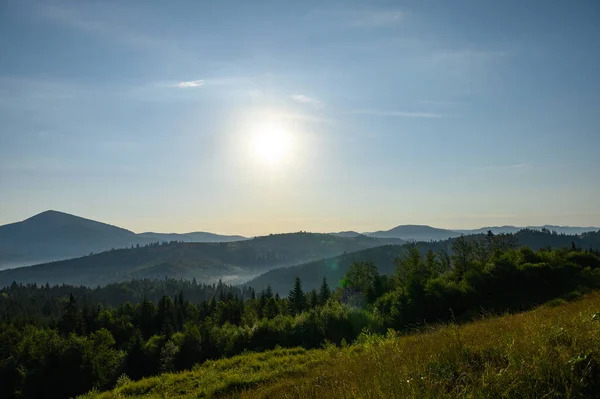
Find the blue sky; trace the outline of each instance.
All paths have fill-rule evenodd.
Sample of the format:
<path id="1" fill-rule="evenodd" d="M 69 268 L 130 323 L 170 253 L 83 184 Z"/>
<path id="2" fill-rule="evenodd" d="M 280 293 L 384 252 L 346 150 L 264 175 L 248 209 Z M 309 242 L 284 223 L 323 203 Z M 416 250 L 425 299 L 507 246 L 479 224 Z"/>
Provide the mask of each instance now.
<path id="1" fill-rule="evenodd" d="M 595 1 L 421 1 L 395 2 L 309 1 L 134 2 L 2 1 L 0 11 L 0 224 L 21 220 L 49 208 L 112 223 L 137 231 L 208 231 L 251 235 L 291 231 L 377 230 L 410 223 L 456 228 L 511 224 L 600 225 L 600 130 L 600 23 L 600 4 Z M 286 139 L 256 151 L 276 134 Z"/>

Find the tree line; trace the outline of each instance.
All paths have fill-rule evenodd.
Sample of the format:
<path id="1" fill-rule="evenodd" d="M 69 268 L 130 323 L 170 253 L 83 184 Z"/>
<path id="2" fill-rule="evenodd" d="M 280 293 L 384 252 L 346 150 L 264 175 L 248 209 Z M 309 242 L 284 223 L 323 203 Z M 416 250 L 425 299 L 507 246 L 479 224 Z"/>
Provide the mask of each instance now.
<path id="1" fill-rule="evenodd" d="M 352 342 L 364 329 L 378 333 L 392 328 L 398 331 L 408 331 L 416 325 L 476 317 L 482 309 L 494 312 L 519 311 L 558 297 L 571 296 L 600 286 L 600 257 L 597 251 L 580 248 L 574 241 L 570 248 L 533 250 L 527 247 L 515 248 L 515 242 L 489 234 L 476 240 L 460 237 L 452 242 L 452 252 L 430 250 L 424 253 L 414 244 L 408 244 L 396 261 L 396 272 L 390 275 L 380 274 L 376 264 L 368 261 L 353 262 L 341 282 L 322 281 L 319 289 L 304 291 L 300 277 L 296 278 L 292 289 L 287 296 L 281 296 L 269 287 L 259 292 L 247 287 L 232 287 L 224 284 L 202 285 L 194 281 L 160 280 L 138 280 L 96 288 L 13 284 L 0 292 L 0 398 L 72 397 L 92 389 L 109 389 L 120 379 L 137 379 L 163 372 L 187 369 L 206 360 L 239 354 L 246 350 L 261 351 L 281 346 L 315 348 L 328 342 L 340 345 Z"/>

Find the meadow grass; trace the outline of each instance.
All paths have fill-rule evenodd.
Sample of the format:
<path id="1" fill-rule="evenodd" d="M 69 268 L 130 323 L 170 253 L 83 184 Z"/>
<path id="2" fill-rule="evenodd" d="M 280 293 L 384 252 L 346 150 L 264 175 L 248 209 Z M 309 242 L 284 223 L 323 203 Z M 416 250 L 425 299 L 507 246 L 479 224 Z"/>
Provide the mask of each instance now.
<path id="1" fill-rule="evenodd" d="M 303 348 L 292 348 L 290 349 L 277 349 L 260 353 L 246 353 L 229 358 L 206 362 L 190 371 L 175 373 L 167 373 L 137 381 L 128 381 L 120 384 L 112 391 L 100 393 L 92 392 L 79 398 L 84 399 L 141 398 L 198 398 L 220 396 L 244 390 L 259 384 L 299 374 L 321 363 L 329 357 L 329 352 L 321 350 L 307 350 Z"/>
<path id="2" fill-rule="evenodd" d="M 153 398 L 216 397 L 257 398 L 453 398 L 577 398 L 600 397 L 600 293 L 594 293 L 571 303 L 554 303 L 524 313 L 490 318 L 459 326 L 451 325 L 433 327 L 414 334 L 398 337 L 393 332 L 386 337 L 363 334 L 357 344 L 342 348 L 328 347 L 320 350 L 282 349 L 260 353 L 248 353 L 228 359 L 208 362 L 191 371 L 160 376 L 127 383 L 110 392 L 99 394 L 89 393 L 86 398 L 148 397 Z"/>

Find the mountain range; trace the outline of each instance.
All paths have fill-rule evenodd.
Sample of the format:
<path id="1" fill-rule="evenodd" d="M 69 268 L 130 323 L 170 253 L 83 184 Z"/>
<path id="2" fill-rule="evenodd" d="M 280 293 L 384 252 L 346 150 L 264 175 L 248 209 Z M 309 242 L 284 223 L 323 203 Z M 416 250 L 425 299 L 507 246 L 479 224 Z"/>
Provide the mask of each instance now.
<path id="1" fill-rule="evenodd" d="M 566 234 L 571 235 L 600 230 L 600 227 L 579 227 L 551 225 L 535 226 L 491 226 L 474 229 L 445 229 L 437 228 L 426 225 L 400 225 L 388 230 L 383 230 L 372 232 L 365 232 L 361 233 L 354 231 L 346 231 L 329 233 L 341 237 L 355 237 L 360 235 L 364 235 L 379 238 L 398 238 L 407 241 L 435 241 L 444 240 L 462 235 L 485 234 L 490 231 L 495 234 L 513 234 L 523 229 L 556 231 L 559 234 Z"/>
<path id="2" fill-rule="evenodd" d="M 378 231 L 370 233 L 366 233 L 366 235 L 379 238 L 400 238 L 404 240 L 419 241 L 438 241 L 459 236 L 461 233 L 455 231 L 431 227 L 424 225 L 400 225 L 389 230 L 383 231 Z"/>
<path id="3" fill-rule="evenodd" d="M 586 227 L 572 226 L 546 225 L 538 226 L 527 226 L 521 227 L 506 225 L 508 226 L 497 226 L 483 227 L 478 229 L 466 230 L 453 230 L 462 234 L 472 234 L 487 233 L 487 231 L 491 231 L 495 234 L 507 233 L 508 234 L 515 233 L 523 229 L 538 230 L 544 230 L 554 231 L 560 234 L 577 235 L 592 231 L 596 231 L 600 230 L 600 227 L 594 227 L 590 226 Z"/>
<path id="4" fill-rule="evenodd" d="M 11 267 L 16 267 L 83 256 L 115 248 L 115 249 L 166 241 L 201 242 L 227 242 L 247 239 L 241 236 L 228 236 L 202 232 L 197 232 L 182 234 L 146 233 L 137 234 L 126 229 L 92 220 L 57 211 L 49 210 L 36 215 L 23 221 L 0 226 L 0 270 Z"/>
<path id="5" fill-rule="evenodd" d="M 302 233 L 278 234 L 231 242 L 209 243 L 192 243 L 172 242 L 161 244 L 148 244 L 131 248 L 111 250 L 100 253 L 77 258 L 24 267 L 13 268 L 0 271 L 0 288 L 16 281 L 20 283 L 88 285 L 94 286 L 134 279 L 161 279 L 165 277 L 190 280 L 194 278 L 203 283 L 213 283 L 220 279 L 231 284 L 240 283 L 271 269 L 294 265 L 389 244 L 403 244 L 404 241 L 397 239 L 381 239 L 364 236 L 350 238 L 338 237 L 328 234 Z"/>
<path id="6" fill-rule="evenodd" d="M 376 264 L 381 274 L 390 275 L 396 272 L 395 258 L 404 255 L 405 247 L 396 245 L 388 245 L 372 248 L 297 265 L 270 270 L 246 283 L 258 291 L 270 286 L 273 292 L 278 292 L 282 295 L 286 294 L 293 288 L 295 277 L 301 277 L 304 290 L 319 289 L 323 279 L 327 279 L 331 287 L 337 287 L 353 262 L 371 261 Z M 561 248 L 568 248 L 572 245 L 582 248 L 600 250 L 600 231 L 583 233 L 579 235 L 556 234 L 538 229 L 522 229 L 514 234 L 517 246 L 526 246 L 536 250 L 544 247 Z M 435 253 L 442 251 L 452 254 L 452 241 L 456 238 L 451 238 L 441 241 L 417 242 L 421 254 L 431 250 Z M 468 235 L 468 239 L 482 238 L 481 234 L 477 235 Z"/>
<path id="7" fill-rule="evenodd" d="M 11 268 L 73 258 L 114 249 L 120 249 L 135 246 L 144 246 L 152 243 L 173 241 L 206 243 L 225 242 L 234 242 L 249 239 L 239 235 L 221 235 L 208 232 L 194 232 L 182 234 L 174 233 L 147 232 L 137 234 L 132 231 L 119 227 L 57 211 L 48 210 L 23 221 L 0 226 L 0 269 Z M 467 235 L 485 233 L 489 230 L 495 233 L 515 233 L 523 227 L 509 226 L 483 227 L 471 230 L 456 230 L 442 229 L 424 225 L 401 225 L 388 230 L 361 233 L 354 231 L 345 231 L 329 234 L 341 238 L 351 238 L 368 237 L 409 241 L 438 241 L 456 237 L 462 234 Z M 541 230 L 543 228 L 565 234 L 579 234 L 589 231 L 600 230 L 598 227 L 577 227 L 546 225 L 544 226 L 529 226 L 530 229 Z"/>

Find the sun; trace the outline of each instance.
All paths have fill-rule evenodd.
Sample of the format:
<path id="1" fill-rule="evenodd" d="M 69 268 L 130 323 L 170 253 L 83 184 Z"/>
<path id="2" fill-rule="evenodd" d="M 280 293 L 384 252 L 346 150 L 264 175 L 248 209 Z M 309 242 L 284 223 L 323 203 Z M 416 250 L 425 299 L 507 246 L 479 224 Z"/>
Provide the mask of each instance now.
<path id="1" fill-rule="evenodd" d="M 281 126 L 274 124 L 266 124 L 257 129 L 253 136 L 251 145 L 254 157 L 259 161 L 265 164 L 273 166 L 280 165 L 289 159 L 291 155 L 292 144 L 290 134 Z"/>

